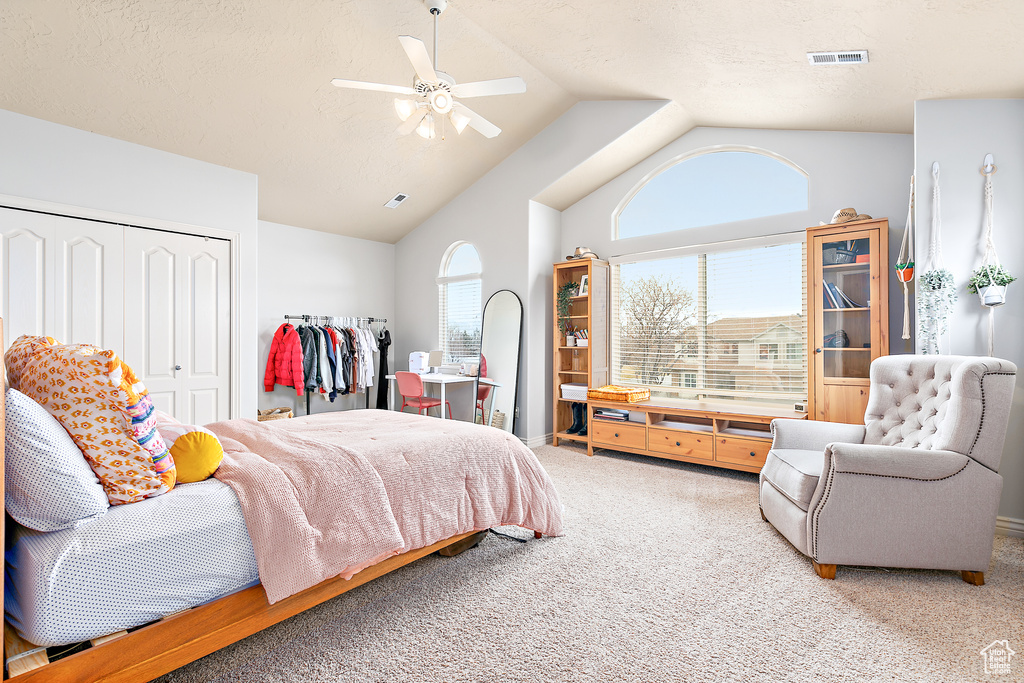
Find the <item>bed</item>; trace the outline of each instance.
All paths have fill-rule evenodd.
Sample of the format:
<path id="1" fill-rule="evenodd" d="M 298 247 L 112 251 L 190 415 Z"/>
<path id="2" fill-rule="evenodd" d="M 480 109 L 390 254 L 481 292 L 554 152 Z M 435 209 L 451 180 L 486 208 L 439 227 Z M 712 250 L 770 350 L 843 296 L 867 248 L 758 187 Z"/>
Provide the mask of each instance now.
<path id="1" fill-rule="evenodd" d="M 112 506 L 106 513 L 73 528 L 44 532 L 19 527 L 8 516 L 5 654 L 12 681 L 148 681 L 433 552 L 452 555 L 476 544 L 489 527 L 512 523 L 533 530 L 536 536 L 561 534 L 561 505 L 546 474 L 530 451 L 507 432 L 481 426 L 384 411 L 353 411 L 264 423 L 237 419 L 209 426 L 224 443 L 225 457 L 216 478 L 177 486 L 169 492 L 131 504 Z M 302 539 L 306 512 L 283 503 L 280 511 L 266 506 L 267 500 L 301 498 L 303 494 L 326 499 L 340 511 L 320 531 Z M 309 467 L 301 447 L 333 463 L 331 452 L 340 452 L 344 481 L 332 486 L 330 477 L 298 481 L 307 471 L 289 470 L 275 457 L 291 458 Z M 344 528 L 339 519 L 360 530 L 382 515 L 391 521 L 367 532 L 367 541 L 352 544 L 363 553 L 340 558 L 324 539 Z M 388 510 L 360 511 L 372 498 L 352 464 L 370 463 Z M 83 649 L 49 663 L 45 647 L 80 642 Z M 312 569 L 282 561 L 282 547 L 290 545 L 292 554 L 314 554 Z M 274 575 L 270 560 L 276 547 L 278 565 L 293 568 Z M 134 570 L 126 576 L 117 569 L 130 563 Z M 238 480 L 249 478 L 252 486 L 237 488 Z M 0 402 L 0 431 L 4 426 L 3 406 Z"/>

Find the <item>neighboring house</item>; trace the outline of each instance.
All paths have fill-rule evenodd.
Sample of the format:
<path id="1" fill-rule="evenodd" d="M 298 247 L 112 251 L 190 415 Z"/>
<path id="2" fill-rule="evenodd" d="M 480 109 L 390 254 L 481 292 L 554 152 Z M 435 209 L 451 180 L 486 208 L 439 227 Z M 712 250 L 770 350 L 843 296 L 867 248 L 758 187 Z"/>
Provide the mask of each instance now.
<path id="1" fill-rule="evenodd" d="M 725 318 L 708 324 L 706 376 L 702 388 L 699 376 L 698 344 L 696 340 L 685 340 L 676 345 L 680 355 L 667 374 L 662 386 L 694 390 L 694 392 L 715 394 L 715 390 L 742 393 L 800 393 L 806 386 L 805 349 L 802 330 L 807 326 L 803 316 L 778 316 Z"/>

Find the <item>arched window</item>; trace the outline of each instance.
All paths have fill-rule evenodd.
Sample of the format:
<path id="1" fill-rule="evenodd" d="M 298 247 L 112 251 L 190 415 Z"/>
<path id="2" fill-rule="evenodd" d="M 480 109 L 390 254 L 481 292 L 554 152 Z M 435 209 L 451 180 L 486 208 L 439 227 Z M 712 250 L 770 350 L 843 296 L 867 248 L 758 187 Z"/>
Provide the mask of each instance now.
<path id="1" fill-rule="evenodd" d="M 463 240 L 450 245 L 442 259 L 437 280 L 439 291 L 439 346 L 443 350 L 445 362 L 460 362 L 467 360 L 478 363 L 481 335 L 481 262 L 477 251 L 473 245 Z"/>
<path id="2" fill-rule="evenodd" d="M 764 150 L 749 148 L 728 148 L 692 153 L 667 163 L 642 181 L 617 209 L 614 216 L 614 240 L 668 232 L 806 210 L 808 206 L 808 176 L 802 170 L 780 157 Z"/>

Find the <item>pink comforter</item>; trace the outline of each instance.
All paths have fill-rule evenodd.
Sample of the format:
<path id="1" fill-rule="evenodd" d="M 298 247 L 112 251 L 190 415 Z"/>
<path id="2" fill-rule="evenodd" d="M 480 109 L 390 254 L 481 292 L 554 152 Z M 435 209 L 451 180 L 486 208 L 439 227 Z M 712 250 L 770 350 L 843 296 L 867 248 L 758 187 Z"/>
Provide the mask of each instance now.
<path id="1" fill-rule="evenodd" d="M 510 523 L 553 536 L 562 535 L 561 505 L 552 483 L 532 452 L 507 432 L 473 424 L 380 410 L 358 410 L 262 423 L 243 418 L 207 425 L 223 442 L 226 457 L 214 476 L 230 485 L 238 496 L 255 552 L 260 576 L 270 604 L 335 576 L 349 576 L 389 556 L 428 545 L 461 533 Z"/>

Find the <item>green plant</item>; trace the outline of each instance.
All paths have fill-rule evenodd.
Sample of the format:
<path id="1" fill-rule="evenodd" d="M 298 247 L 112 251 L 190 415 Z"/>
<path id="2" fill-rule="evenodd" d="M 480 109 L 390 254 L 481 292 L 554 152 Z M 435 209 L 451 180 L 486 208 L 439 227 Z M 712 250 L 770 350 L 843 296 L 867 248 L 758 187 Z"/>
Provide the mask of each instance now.
<path id="1" fill-rule="evenodd" d="M 559 287 L 557 294 L 556 307 L 559 320 L 558 321 L 559 330 L 564 336 L 572 325 L 568 317 L 571 309 L 572 299 L 578 291 L 576 282 L 568 281 Z"/>
<path id="2" fill-rule="evenodd" d="M 968 292 L 977 294 L 980 289 L 991 286 L 1005 286 L 1013 282 L 1016 278 L 1010 274 L 1002 265 L 991 265 L 978 267 L 972 274 L 968 282 Z"/>

